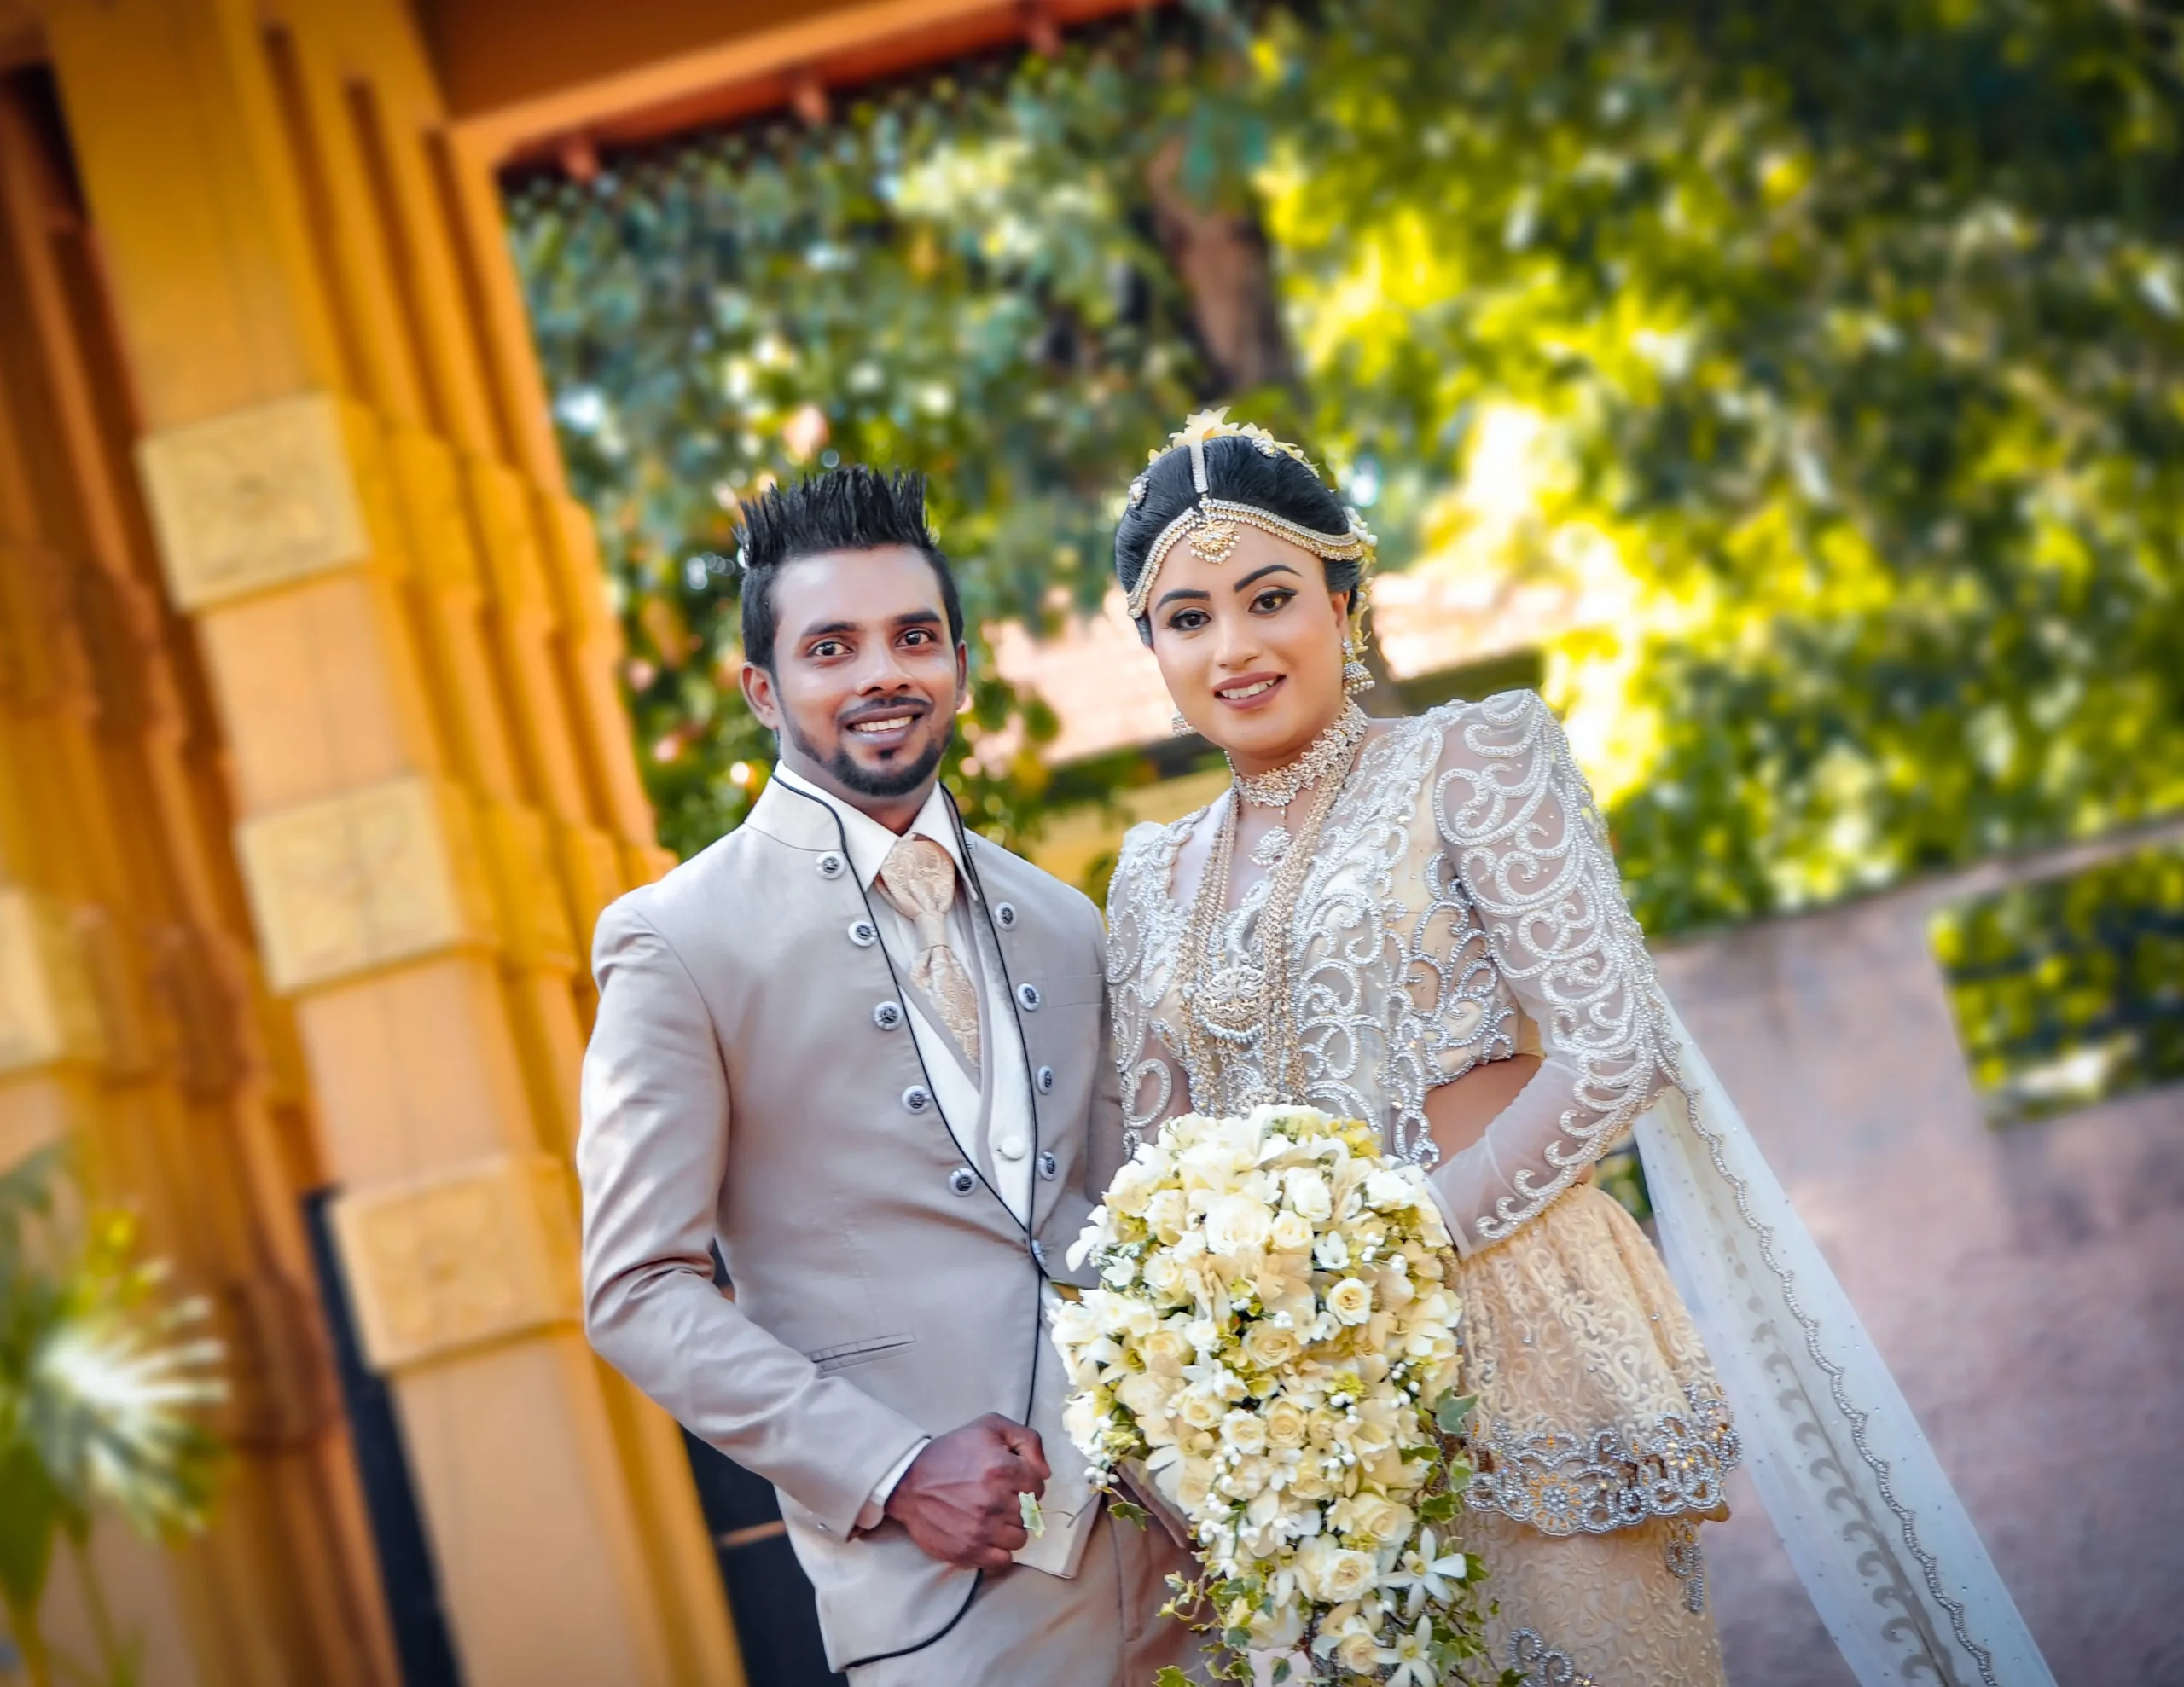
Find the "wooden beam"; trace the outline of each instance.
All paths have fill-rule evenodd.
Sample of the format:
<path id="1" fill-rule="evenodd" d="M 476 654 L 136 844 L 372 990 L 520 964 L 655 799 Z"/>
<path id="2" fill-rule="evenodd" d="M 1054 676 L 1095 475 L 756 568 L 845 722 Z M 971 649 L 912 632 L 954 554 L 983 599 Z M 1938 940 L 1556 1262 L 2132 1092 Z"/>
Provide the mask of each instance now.
<path id="1" fill-rule="evenodd" d="M 632 0 L 606 9 L 590 0 L 420 0 L 425 35 L 453 125 L 471 155 L 497 165 L 555 155 L 572 142 L 621 145 L 811 99 L 813 90 L 845 87 L 1014 42 L 1048 45 L 1058 28 L 1165 3 L 1165 0 Z"/>

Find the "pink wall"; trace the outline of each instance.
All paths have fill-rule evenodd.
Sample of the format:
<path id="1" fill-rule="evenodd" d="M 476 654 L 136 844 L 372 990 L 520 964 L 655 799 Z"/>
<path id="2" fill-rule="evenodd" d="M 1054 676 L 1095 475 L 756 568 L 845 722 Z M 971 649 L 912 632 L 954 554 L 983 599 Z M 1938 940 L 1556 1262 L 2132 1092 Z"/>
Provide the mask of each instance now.
<path id="1" fill-rule="evenodd" d="M 1963 1064 L 1924 925 L 1936 902 L 2015 874 L 1996 866 L 1803 918 L 1768 922 L 1658 952 L 1664 982 L 1841 1278 L 1914 1407 L 2063 1687 L 2143 1687 L 2184 1681 L 2184 1092 L 2175 1087 L 2000 1133 L 1986 1126 Z M 1753 1687 L 1836 1687 L 1850 1680 L 1792 1574 L 1754 1491 L 1740 1478 L 1734 1520 L 1704 1534 L 1732 1680 Z"/>

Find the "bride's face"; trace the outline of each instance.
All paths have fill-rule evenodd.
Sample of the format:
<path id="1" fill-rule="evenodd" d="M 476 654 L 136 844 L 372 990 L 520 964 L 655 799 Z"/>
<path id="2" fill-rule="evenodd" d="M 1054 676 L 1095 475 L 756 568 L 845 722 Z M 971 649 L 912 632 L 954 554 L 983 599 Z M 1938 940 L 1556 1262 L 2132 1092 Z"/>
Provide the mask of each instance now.
<path id="1" fill-rule="evenodd" d="M 1162 568 L 1149 611 L 1153 650 L 1170 694 L 1189 724 L 1249 773 L 1280 765 L 1293 758 L 1340 710 L 1347 594 L 1327 590 L 1322 562 L 1310 553 L 1255 528 L 1238 525 L 1236 546 L 1221 563 L 1208 562 L 1184 542 L 1175 547 Z"/>

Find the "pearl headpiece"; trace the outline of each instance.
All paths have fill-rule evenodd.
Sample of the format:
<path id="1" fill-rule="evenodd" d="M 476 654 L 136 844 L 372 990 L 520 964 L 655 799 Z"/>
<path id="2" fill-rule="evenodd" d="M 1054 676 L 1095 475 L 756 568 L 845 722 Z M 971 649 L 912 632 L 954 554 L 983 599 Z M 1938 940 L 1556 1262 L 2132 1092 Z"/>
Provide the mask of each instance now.
<path id="1" fill-rule="evenodd" d="M 1164 448 L 1148 454 L 1154 463 L 1167 451 L 1182 445 L 1189 450 L 1196 501 L 1167 525 L 1150 546 L 1144 568 L 1127 599 L 1127 612 L 1134 620 L 1145 615 L 1161 567 L 1176 544 L 1188 541 L 1194 554 L 1211 563 L 1223 562 L 1235 549 L 1238 525 L 1255 527 L 1329 560 L 1369 560 L 1375 547 L 1375 537 L 1354 510 L 1349 511 L 1349 530 L 1338 535 L 1312 530 L 1258 506 L 1210 496 L 1205 445 L 1209 438 L 1240 438 L 1249 440 L 1263 455 L 1288 455 L 1311 470 L 1312 465 L 1302 451 L 1255 425 L 1228 422 L 1225 409 L 1204 410 L 1190 417 Z M 1133 507 L 1143 501 L 1147 481 L 1142 474 L 1131 485 L 1130 501 Z"/>

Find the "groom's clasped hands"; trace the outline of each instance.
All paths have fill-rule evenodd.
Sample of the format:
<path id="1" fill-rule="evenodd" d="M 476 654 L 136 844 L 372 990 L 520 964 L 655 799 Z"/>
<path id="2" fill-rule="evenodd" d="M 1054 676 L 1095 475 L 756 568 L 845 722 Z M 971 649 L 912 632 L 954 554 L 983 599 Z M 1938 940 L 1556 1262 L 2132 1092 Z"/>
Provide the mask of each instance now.
<path id="1" fill-rule="evenodd" d="M 903 1526 L 919 1548 L 932 1557 L 967 1569 L 1001 1569 L 1028 1540 L 1019 1495 L 1042 1496 L 1051 1472 L 1037 1432 L 1000 1414 L 990 1413 L 932 1441 L 909 1467 L 886 1502 L 885 1514 Z"/>

